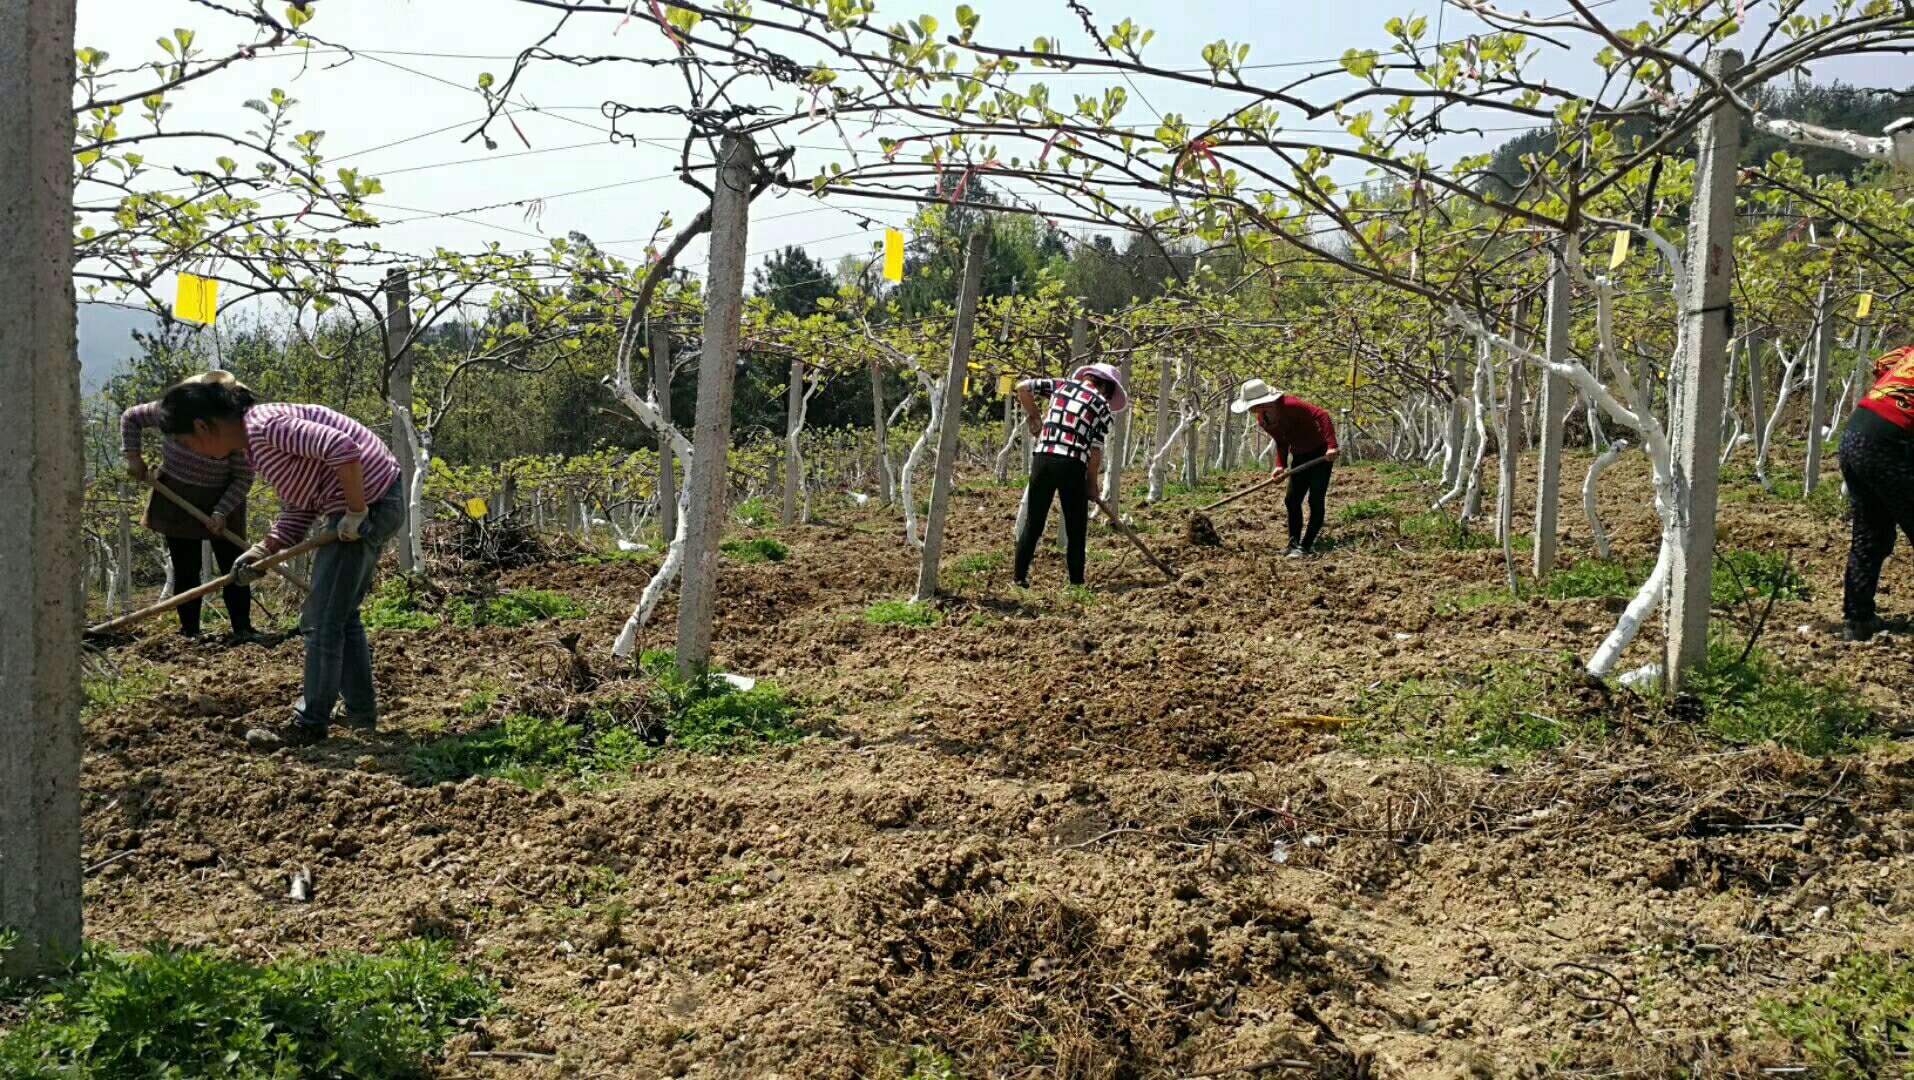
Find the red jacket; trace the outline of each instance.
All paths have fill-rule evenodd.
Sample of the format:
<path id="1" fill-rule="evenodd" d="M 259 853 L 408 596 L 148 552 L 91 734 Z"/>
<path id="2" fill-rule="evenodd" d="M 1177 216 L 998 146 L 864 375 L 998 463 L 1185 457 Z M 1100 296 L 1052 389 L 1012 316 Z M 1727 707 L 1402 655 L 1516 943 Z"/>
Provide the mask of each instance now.
<path id="1" fill-rule="evenodd" d="M 1875 362 L 1874 373 L 1876 382 L 1861 400 L 1860 407 L 1871 411 L 1907 431 L 1914 433 L 1914 347 L 1908 347 L 1884 355 Z"/>
<path id="2" fill-rule="evenodd" d="M 1276 467 L 1285 469 L 1292 456 L 1312 458 L 1338 447 L 1332 418 L 1325 409 L 1290 395 L 1285 395 L 1269 409 L 1258 410 L 1258 424 L 1276 443 Z"/>

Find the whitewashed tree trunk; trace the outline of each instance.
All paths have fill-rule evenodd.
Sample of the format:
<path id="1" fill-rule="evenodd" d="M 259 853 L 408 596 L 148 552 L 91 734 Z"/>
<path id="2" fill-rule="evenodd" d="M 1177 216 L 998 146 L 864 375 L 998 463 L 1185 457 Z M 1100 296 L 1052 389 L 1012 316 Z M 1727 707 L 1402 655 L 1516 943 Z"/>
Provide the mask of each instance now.
<path id="1" fill-rule="evenodd" d="M 873 426 L 874 456 L 880 500 L 887 505 L 894 501 L 896 480 L 890 454 L 888 429 L 883 389 L 883 374 L 877 358 L 873 356 L 869 362 L 869 370 L 873 408 Z"/>
<path id="2" fill-rule="evenodd" d="M 1777 338 L 1776 351 L 1784 363 L 1779 386 L 1772 413 L 1761 429 L 1756 450 L 1756 475 L 1763 487 L 1772 491 L 1772 484 L 1767 476 L 1766 465 L 1773 439 L 1794 389 L 1795 377 L 1798 368 L 1805 356 L 1805 345 L 1803 351 L 1790 356 L 1782 342 Z"/>
<path id="3" fill-rule="evenodd" d="M 1824 433 L 1823 429 L 1827 416 L 1827 390 L 1834 335 L 1834 319 L 1829 298 L 1830 284 L 1824 280 L 1820 288 L 1816 304 L 1812 368 L 1810 376 L 1810 411 L 1803 491 L 1804 497 L 1812 495 L 1820 481 Z"/>
<path id="4" fill-rule="evenodd" d="M 1625 438 L 1613 441 L 1591 464 L 1583 485 L 1583 506 L 1590 527 L 1592 539 L 1598 556 L 1605 560 L 1612 557 L 1611 547 L 1608 535 L 1599 513 L 1598 490 L 1600 478 L 1604 472 L 1614 464 L 1630 445 L 1629 440 Z"/>
<path id="5" fill-rule="evenodd" d="M 1147 501 L 1154 503 L 1162 500 L 1165 494 L 1166 478 L 1164 468 L 1169 448 L 1174 445 L 1175 435 L 1181 431 L 1180 424 L 1173 427 L 1172 420 L 1174 384 L 1173 379 L 1172 359 L 1165 354 L 1158 360 L 1158 384 L 1153 421 L 1156 435 L 1155 446 L 1148 468 L 1149 488 Z"/>

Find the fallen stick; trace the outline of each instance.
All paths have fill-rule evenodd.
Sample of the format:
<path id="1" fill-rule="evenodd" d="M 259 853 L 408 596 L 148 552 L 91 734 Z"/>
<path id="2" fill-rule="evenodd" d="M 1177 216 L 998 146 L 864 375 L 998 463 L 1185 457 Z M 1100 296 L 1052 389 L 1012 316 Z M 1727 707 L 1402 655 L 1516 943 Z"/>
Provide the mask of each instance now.
<path id="1" fill-rule="evenodd" d="M 84 636 L 96 636 L 106 634 L 171 611 L 187 603 L 218 591 L 232 583 L 235 575 L 229 573 L 143 609 L 88 628 Z M 337 533 L 327 532 L 252 564 L 256 570 L 266 570 L 305 553 L 335 542 Z"/>
<path id="2" fill-rule="evenodd" d="M 1114 527 L 1132 543 L 1144 556 L 1149 561 L 1171 581 L 1176 580 L 1176 575 L 1172 568 L 1149 549 L 1127 524 L 1122 522 L 1113 510 L 1100 498 L 1092 498 L 1095 503 Z"/>
<path id="3" fill-rule="evenodd" d="M 211 518 L 155 477 L 146 482 L 157 492 L 193 517 L 211 531 Z M 274 572 L 304 592 L 311 593 L 311 585 L 284 567 L 275 567 Z M 228 529 L 222 527 L 219 536 L 243 548 L 248 547 L 247 540 Z"/>

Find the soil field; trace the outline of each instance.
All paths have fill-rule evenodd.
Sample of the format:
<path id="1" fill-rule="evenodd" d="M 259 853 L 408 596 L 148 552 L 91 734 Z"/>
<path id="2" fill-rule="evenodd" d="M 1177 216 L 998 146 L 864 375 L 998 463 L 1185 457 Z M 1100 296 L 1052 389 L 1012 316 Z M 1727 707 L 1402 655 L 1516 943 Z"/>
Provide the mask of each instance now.
<path id="1" fill-rule="evenodd" d="M 917 559 L 889 514 L 829 509 L 830 522 L 779 531 L 787 561 L 722 566 L 717 661 L 800 694 L 811 736 L 752 756 L 665 753 L 613 778 L 533 789 L 500 777 L 425 785 L 410 770 L 415 748 L 520 711 L 563 706 L 576 687 L 560 635 L 579 630 L 584 659 L 616 686 L 607 647 L 648 576 L 645 564 L 558 561 L 447 587 L 545 588 L 586 605 L 590 618 L 521 627 L 380 632 L 375 641 L 384 723 L 307 749 L 251 750 L 244 729 L 279 722 L 300 688 L 299 641 L 236 649 L 181 642 L 161 623 L 106 657 L 155 688 L 88 714 L 85 809 L 89 934 L 127 947 L 160 938 L 258 958 L 437 936 L 502 985 L 508 1011 L 457 1040 L 435 1071 L 445 1077 L 906 1077 L 940 1054 L 964 1077 L 1478 1076 L 1744 1074 L 1800 1062 L 1760 1025 L 1757 1003 L 1797 993 L 1853 948 L 1914 944 L 1914 754 L 1891 733 L 1914 729 L 1914 638 L 1902 632 L 1859 645 L 1834 640 L 1847 526 L 1804 505 L 1737 488 L 1723 510 L 1722 549 L 1790 551 L 1810 595 L 1777 603 L 1761 645 L 1803 673 L 1848 683 L 1885 734 L 1861 752 L 1823 759 L 1708 740 L 1672 724 L 1489 764 L 1362 753 L 1341 725 L 1372 688 L 1515 657 L 1587 652 L 1614 623 L 1616 601 L 1488 600 L 1505 575 L 1501 550 L 1408 536 L 1395 516 L 1337 520 L 1356 504 L 1427 510 L 1427 483 L 1399 469 L 1357 465 L 1335 477 L 1326 555 L 1284 561 L 1280 499 L 1258 496 L 1216 515 L 1221 547 L 1186 544 L 1188 498 L 1134 511 L 1181 574 L 1172 584 L 1099 528 L 1088 595 L 1061 590 L 1062 564 L 1048 544 L 1029 594 L 1008 587 L 1013 490 L 973 484 L 955 497 L 938 625 L 873 625 L 865 608 L 910 595 Z M 1656 531 L 1639 454 L 1605 479 L 1605 514 L 1621 557 L 1651 560 Z M 1914 612 L 1914 571 L 1904 550 L 1889 563 L 1883 612 Z M 1586 558 L 1588 529 L 1570 498 L 1563 560 Z M 669 647 L 676 610 L 666 601 L 644 644 Z M 1655 659 L 1661 635 L 1651 627 L 1624 666 Z M 287 897 L 292 872 L 311 876 L 310 903 Z"/>

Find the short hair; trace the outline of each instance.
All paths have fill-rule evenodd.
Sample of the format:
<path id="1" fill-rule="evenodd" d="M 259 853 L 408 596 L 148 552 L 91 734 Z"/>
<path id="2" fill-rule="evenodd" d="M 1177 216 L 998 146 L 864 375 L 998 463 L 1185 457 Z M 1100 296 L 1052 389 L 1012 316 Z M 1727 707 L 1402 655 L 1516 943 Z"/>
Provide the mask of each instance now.
<path id="1" fill-rule="evenodd" d="M 257 402 L 252 392 L 237 382 L 188 380 L 169 388 L 160 398 L 160 430 L 167 434 L 192 434 L 197 421 L 211 423 L 243 421 L 245 413 Z"/>

